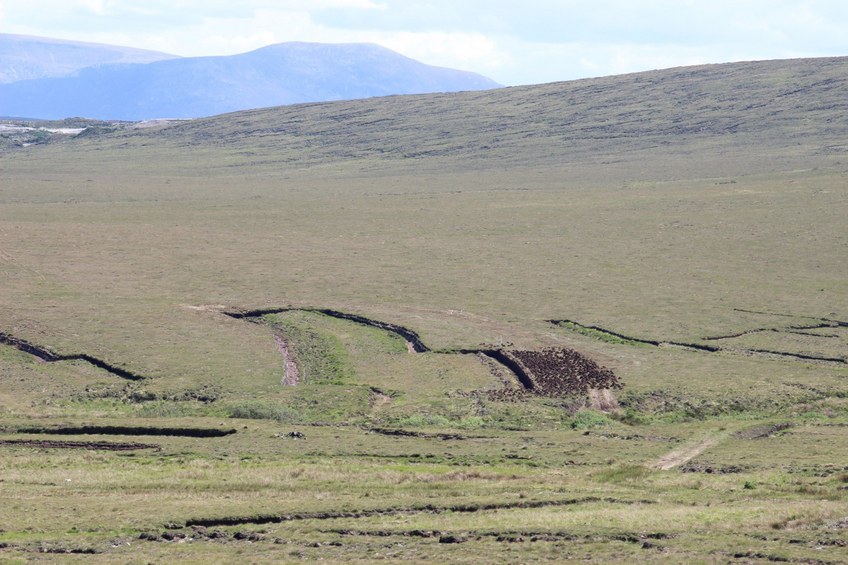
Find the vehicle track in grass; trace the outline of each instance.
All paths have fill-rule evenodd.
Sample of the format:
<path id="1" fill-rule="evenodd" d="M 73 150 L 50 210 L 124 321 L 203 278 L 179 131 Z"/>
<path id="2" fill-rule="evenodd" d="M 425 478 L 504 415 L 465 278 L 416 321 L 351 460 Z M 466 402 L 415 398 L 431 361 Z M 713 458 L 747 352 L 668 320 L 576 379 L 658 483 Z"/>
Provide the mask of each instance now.
<path id="1" fill-rule="evenodd" d="M 301 382 L 300 371 L 295 359 L 286 339 L 278 334 L 274 334 L 274 338 L 277 348 L 283 359 L 284 371 L 284 375 L 281 383 L 285 386 L 295 386 Z"/>
<path id="2" fill-rule="evenodd" d="M 714 433 L 697 441 L 687 443 L 667 453 L 648 465 L 650 468 L 658 470 L 669 470 L 681 466 L 695 458 L 710 448 L 716 445 L 724 439 L 729 436 L 729 432 Z"/>

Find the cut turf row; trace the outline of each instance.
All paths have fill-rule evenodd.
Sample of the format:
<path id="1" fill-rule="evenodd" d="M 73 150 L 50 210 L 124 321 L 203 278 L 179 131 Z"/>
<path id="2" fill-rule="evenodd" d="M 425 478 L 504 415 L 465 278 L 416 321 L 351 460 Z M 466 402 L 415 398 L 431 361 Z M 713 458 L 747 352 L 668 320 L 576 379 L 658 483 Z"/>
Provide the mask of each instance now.
<path id="1" fill-rule="evenodd" d="M 585 394 L 592 390 L 621 388 L 619 381 L 612 371 L 599 365 L 578 351 L 565 348 L 550 348 L 540 351 L 525 351 L 490 348 L 466 348 L 451 350 L 440 350 L 438 353 L 482 355 L 498 363 L 510 371 L 526 393 L 552 397 Z M 229 316 L 236 319 L 255 320 L 265 315 L 296 311 L 317 313 L 394 333 L 403 338 L 414 352 L 425 352 L 432 351 L 423 342 L 418 334 L 412 330 L 401 326 L 331 309 L 287 307 L 225 312 Z M 708 348 L 708 346 L 692 346 Z"/>
<path id="2" fill-rule="evenodd" d="M 137 426 L 100 426 L 90 425 L 86 426 L 29 427 L 23 427 L 12 430 L 16 433 L 25 434 L 74 435 L 109 435 L 132 436 L 164 436 L 206 438 L 222 437 L 236 433 L 236 429 L 228 428 L 193 428 L 171 427 Z"/>
<path id="3" fill-rule="evenodd" d="M 66 449 L 77 449 L 111 451 L 126 451 L 148 449 L 160 450 L 162 447 L 156 444 L 134 443 L 108 442 L 86 441 L 37 440 L 26 439 L 16 439 L 12 440 L 0 440 L 0 446 L 17 446 L 37 448 Z"/>
<path id="4" fill-rule="evenodd" d="M 644 344 L 656 347 L 675 347 L 711 353 L 723 352 L 754 355 L 765 355 L 783 357 L 793 359 L 843 364 L 848 364 L 848 358 L 836 357 L 762 349 L 732 349 L 709 345 L 679 342 L 642 339 L 624 335 L 601 327 L 581 324 L 572 320 L 561 319 L 547 321 L 553 325 L 586 335 L 592 335 L 587 332 L 593 332 L 605 341 L 604 336 L 615 338 L 624 344 Z M 808 329 L 818 329 L 826 327 L 844 327 L 848 324 L 839 320 L 822 319 L 823 323 L 807 326 L 791 326 L 787 329 L 795 330 Z M 753 333 L 768 331 L 782 332 L 781 330 L 766 328 L 761 328 L 735 334 L 702 338 L 710 341 L 739 337 Z M 744 312 L 763 313 L 744 310 L 739 310 Z"/>
<path id="5" fill-rule="evenodd" d="M 373 327 L 393 333 L 401 337 L 410 345 L 414 352 L 421 353 L 431 351 L 423 342 L 416 332 L 401 326 L 331 309 L 313 308 L 304 308 L 284 307 L 253 310 L 241 312 L 237 311 L 223 312 L 228 316 L 237 319 L 248 319 L 259 318 L 265 315 L 297 311 L 319 313 L 331 317 L 351 321 L 366 326 Z"/>
<path id="6" fill-rule="evenodd" d="M 140 381 L 145 380 L 145 377 L 134 373 L 106 362 L 101 359 L 85 354 L 60 355 L 46 348 L 31 343 L 25 340 L 0 332 L 0 343 L 14 347 L 23 352 L 33 356 L 45 362 L 51 362 L 72 361 L 77 360 L 86 362 L 109 373 L 126 380 L 135 381 Z"/>
<path id="7" fill-rule="evenodd" d="M 292 513 L 288 514 L 273 514 L 190 519 L 185 522 L 185 527 L 200 526 L 204 527 L 233 526 L 250 524 L 254 525 L 305 520 L 323 520 L 352 518 L 356 519 L 377 516 L 425 513 L 439 514 L 446 513 L 468 513 L 509 509 L 530 509 L 602 502 L 624 504 L 654 504 L 653 500 L 629 500 L 595 497 L 565 499 L 473 504 L 461 504 L 446 506 L 426 505 L 398 508 L 399 507 L 353 511 Z"/>

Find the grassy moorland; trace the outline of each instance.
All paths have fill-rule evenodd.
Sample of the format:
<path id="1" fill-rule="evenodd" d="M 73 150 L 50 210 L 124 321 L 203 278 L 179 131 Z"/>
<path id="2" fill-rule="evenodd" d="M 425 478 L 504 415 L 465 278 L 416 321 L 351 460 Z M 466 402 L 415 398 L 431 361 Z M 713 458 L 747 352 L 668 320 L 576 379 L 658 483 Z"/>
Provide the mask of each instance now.
<path id="1" fill-rule="evenodd" d="M 848 144 L 847 58 L 716 65 L 473 93 L 395 97 L 266 109 L 141 129 L 121 124 L 24 148 L 3 145 L 0 160 L 0 559 L 21 562 L 68 552 L 81 561 L 456 561 L 734 561 L 843 562 L 848 526 Z M 524 390 L 521 378 L 492 354 L 570 348 L 614 372 L 621 387 L 565 394 Z M 403 327 L 420 337 L 423 353 L 397 333 L 361 320 Z"/>

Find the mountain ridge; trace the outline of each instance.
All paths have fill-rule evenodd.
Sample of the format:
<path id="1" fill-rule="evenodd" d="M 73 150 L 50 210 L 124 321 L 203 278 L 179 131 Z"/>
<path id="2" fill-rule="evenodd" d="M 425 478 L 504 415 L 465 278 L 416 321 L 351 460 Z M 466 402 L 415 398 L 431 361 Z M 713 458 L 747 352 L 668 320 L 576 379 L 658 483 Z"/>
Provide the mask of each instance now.
<path id="1" fill-rule="evenodd" d="M 84 68 L 111 63 L 145 63 L 174 58 L 178 56 L 161 52 L 106 44 L 59 39 L 36 36 L 0 33 L 0 84 L 18 82 L 18 81 L 68 76 Z"/>
<path id="2" fill-rule="evenodd" d="M 496 82 L 474 73 L 426 65 L 374 44 L 328 44 L 291 42 L 272 45 L 238 55 L 168 59 L 145 64 L 110 64 L 81 69 L 73 76 L 39 79 L 0 85 L 2 100 L 0 114 L 33 118 L 58 119 L 74 116 L 99 119 L 138 120 L 158 118 L 194 118 L 247 109 L 307 102 L 364 98 L 386 95 L 487 89 L 501 87 Z"/>

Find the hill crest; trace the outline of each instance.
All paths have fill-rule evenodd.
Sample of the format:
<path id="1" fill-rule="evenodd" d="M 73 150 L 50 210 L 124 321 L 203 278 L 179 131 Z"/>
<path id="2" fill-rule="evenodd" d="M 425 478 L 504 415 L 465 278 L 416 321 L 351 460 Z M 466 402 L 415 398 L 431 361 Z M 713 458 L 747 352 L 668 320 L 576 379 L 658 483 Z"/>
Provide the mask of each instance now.
<path id="1" fill-rule="evenodd" d="M 28 80 L 69 76 L 84 68 L 106 64 L 125 63 L 141 64 L 178 57 L 171 54 L 129 47 L 35 36 L 10 34 L 0 34 L 0 84 Z"/>
<path id="2" fill-rule="evenodd" d="M 253 108 L 319 101 L 356 99 L 387 95 L 488 89 L 500 87 L 497 83 L 477 74 L 427 65 L 373 44 L 341 44 L 281 43 L 238 55 L 168 59 L 145 64 L 115 64 L 94 66 L 79 70 L 74 76 L 23 81 L 0 86 L 0 115 L 53 119 L 80 116 L 88 118 L 122 120 L 141 120 L 157 118 L 194 118 Z"/>
<path id="3" fill-rule="evenodd" d="M 397 159 L 501 166 L 531 164 L 559 164 L 584 160 L 628 159 L 642 151 L 684 152 L 702 143 L 722 144 L 734 159 L 732 147 L 740 144 L 799 152 L 829 152 L 845 150 L 844 138 L 848 133 L 848 102 L 843 95 L 848 87 L 848 57 L 716 64 L 478 92 L 420 95 L 261 109 L 181 123 L 161 130 L 138 134 L 189 147 L 201 146 L 213 139 L 228 146 L 254 149 L 258 139 L 265 150 L 278 147 L 269 158 L 279 161 L 290 159 L 300 164 L 346 161 L 388 162 Z"/>

